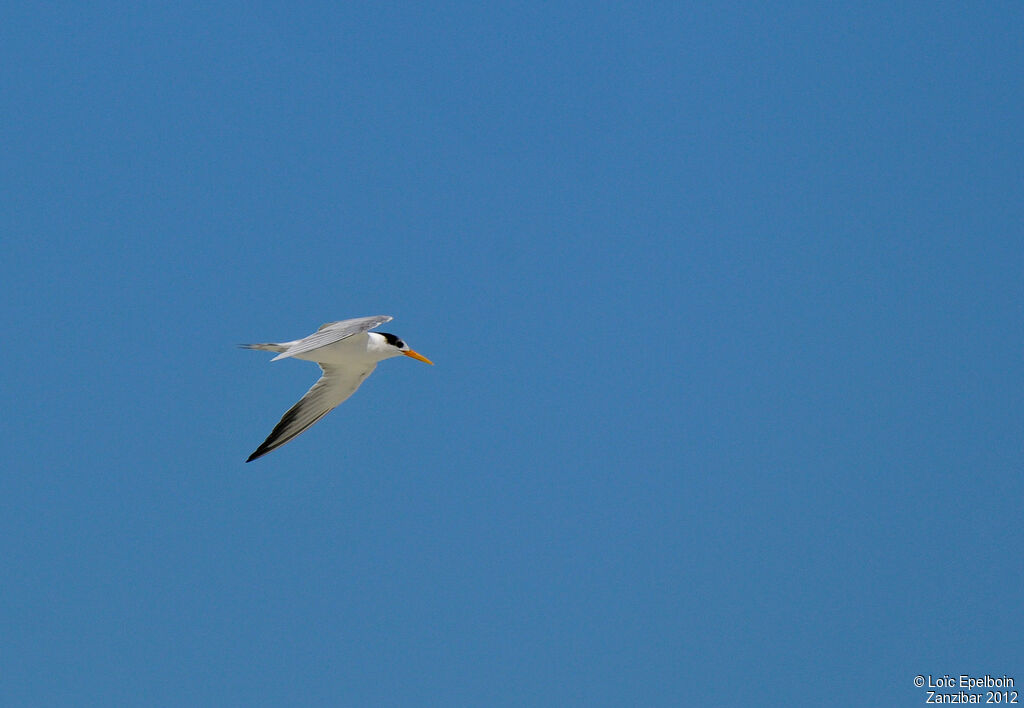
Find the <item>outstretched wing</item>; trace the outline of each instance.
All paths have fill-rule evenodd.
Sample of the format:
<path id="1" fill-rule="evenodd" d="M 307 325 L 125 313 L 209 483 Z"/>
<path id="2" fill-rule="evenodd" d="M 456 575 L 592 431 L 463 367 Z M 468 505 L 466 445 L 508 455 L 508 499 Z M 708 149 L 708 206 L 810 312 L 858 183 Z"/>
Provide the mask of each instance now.
<path id="1" fill-rule="evenodd" d="M 357 370 L 321 365 L 323 372 L 322 376 L 296 404 L 285 413 L 267 438 L 249 457 L 245 462 L 249 462 L 285 444 L 310 427 L 353 394 L 375 368 L 377 364 L 372 364 L 365 368 Z"/>
<path id="2" fill-rule="evenodd" d="M 329 345 L 353 335 L 369 331 L 394 318 L 382 315 L 338 321 L 322 325 L 317 332 L 295 342 L 270 361 L 275 361 L 281 359 L 291 357 Z"/>

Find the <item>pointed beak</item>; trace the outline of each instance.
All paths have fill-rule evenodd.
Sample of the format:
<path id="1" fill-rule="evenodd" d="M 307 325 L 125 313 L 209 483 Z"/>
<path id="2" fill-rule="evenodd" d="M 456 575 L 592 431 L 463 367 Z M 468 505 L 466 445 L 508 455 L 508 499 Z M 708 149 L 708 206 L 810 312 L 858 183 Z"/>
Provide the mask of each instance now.
<path id="1" fill-rule="evenodd" d="M 401 353 L 409 357 L 413 358 L 431 365 L 434 363 L 422 355 L 412 350 L 408 350 Z"/>

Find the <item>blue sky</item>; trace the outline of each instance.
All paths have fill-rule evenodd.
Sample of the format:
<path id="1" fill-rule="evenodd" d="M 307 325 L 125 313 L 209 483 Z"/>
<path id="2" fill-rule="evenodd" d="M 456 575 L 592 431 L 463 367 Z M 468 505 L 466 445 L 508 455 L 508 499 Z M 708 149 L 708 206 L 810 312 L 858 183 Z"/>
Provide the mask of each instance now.
<path id="1" fill-rule="evenodd" d="M 0 555 L 3 571 L 0 701 L 7 705 L 920 705 L 926 696 L 912 685 L 915 674 L 1009 674 L 1024 682 L 1021 605 L 1024 430 L 1024 143 L 1024 10 L 1019 3 L 595 3 L 54 4 L 7 5 L 2 12 L 0 275 L 4 332 Z M 250 465 L 243 461 L 320 372 L 312 364 L 236 349 L 236 342 L 297 339 L 328 320 L 391 313 L 387 327 L 437 364 L 388 360 L 352 399 L 293 442 Z"/>

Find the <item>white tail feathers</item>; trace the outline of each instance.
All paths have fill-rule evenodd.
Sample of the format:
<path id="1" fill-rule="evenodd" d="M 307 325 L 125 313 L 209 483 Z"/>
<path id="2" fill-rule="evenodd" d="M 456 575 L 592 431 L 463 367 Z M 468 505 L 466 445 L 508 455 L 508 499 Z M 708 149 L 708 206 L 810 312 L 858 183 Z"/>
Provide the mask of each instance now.
<path id="1" fill-rule="evenodd" d="M 239 346 L 246 349 L 270 351 L 273 352 L 282 352 L 288 349 L 286 345 L 275 343 L 255 343 L 251 344 L 240 344 Z"/>

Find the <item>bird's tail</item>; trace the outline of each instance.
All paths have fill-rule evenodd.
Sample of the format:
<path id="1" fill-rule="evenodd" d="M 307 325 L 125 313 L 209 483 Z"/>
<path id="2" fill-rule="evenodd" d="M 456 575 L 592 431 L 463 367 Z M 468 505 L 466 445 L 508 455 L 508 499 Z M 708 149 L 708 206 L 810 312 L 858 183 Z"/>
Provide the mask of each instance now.
<path id="1" fill-rule="evenodd" d="M 281 353 L 287 349 L 286 345 L 275 343 L 253 343 L 251 344 L 240 344 L 239 347 L 254 350 L 261 350 Z"/>

